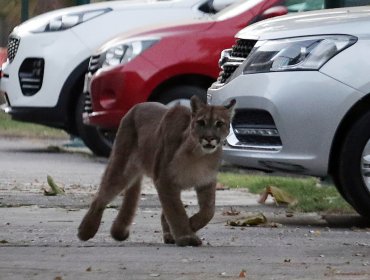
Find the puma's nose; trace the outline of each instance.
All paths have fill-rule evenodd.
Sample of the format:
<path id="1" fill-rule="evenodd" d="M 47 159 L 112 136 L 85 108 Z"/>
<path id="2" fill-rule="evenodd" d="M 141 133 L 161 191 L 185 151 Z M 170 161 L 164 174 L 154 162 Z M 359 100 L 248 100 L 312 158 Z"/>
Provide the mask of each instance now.
<path id="1" fill-rule="evenodd" d="M 212 136 L 205 136 L 204 139 L 209 142 L 211 142 L 216 139 Z"/>
<path id="2" fill-rule="evenodd" d="M 211 136 L 204 136 L 203 139 L 204 143 L 207 144 L 214 145 L 214 146 L 218 144 L 219 143 L 219 139 L 215 137 Z"/>

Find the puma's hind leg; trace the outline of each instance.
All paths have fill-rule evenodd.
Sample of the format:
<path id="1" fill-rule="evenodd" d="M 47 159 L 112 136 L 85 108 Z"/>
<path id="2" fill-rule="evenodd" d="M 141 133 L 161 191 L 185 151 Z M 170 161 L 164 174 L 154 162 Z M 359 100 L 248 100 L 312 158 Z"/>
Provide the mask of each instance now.
<path id="1" fill-rule="evenodd" d="M 85 215 L 78 229 L 78 238 L 83 241 L 86 241 L 94 237 L 99 228 L 103 213 L 106 206 L 109 203 L 110 199 L 109 201 L 105 201 L 98 197 L 96 198 L 95 198 L 93 202 L 92 202 L 88 211 Z"/>
<path id="2" fill-rule="evenodd" d="M 125 189 L 132 180 L 135 173 L 130 173 L 130 168 L 125 168 L 125 159 L 122 160 L 122 157 L 116 157 L 109 161 L 107 168 L 103 176 L 101 184 L 99 190 L 88 211 L 84 217 L 78 229 L 78 236 L 80 240 L 84 241 L 88 240 L 93 237 L 94 237 L 99 228 L 101 221 L 103 213 L 108 203 L 109 203 L 119 194 Z"/>
<path id="3" fill-rule="evenodd" d="M 139 176 L 125 192 L 124 195 L 122 204 L 118 214 L 111 228 L 111 234 L 114 239 L 118 241 L 122 241 L 126 240 L 129 236 L 129 230 L 136 212 L 141 191 L 141 184 L 142 176 Z"/>

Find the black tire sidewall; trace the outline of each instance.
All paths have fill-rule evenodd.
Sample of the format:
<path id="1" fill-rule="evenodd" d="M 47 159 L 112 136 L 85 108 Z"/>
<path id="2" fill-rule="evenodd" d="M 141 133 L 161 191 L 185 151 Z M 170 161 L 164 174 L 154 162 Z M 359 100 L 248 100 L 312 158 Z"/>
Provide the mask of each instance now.
<path id="1" fill-rule="evenodd" d="M 173 87 L 164 91 L 156 100 L 156 101 L 161 103 L 163 104 L 167 104 L 178 99 L 189 99 L 189 101 L 191 97 L 195 95 L 199 97 L 202 101 L 206 102 L 206 99 L 207 89 L 199 86 L 189 85 L 183 85 L 179 86 Z"/>
<path id="2" fill-rule="evenodd" d="M 85 100 L 83 92 L 81 93 L 78 99 L 76 106 L 75 115 L 76 126 L 80 137 L 88 148 L 92 151 L 95 155 L 105 157 L 109 157 L 112 147 L 109 140 L 105 138 L 103 133 L 99 129 L 98 127 L 86 125 L 83 122 L 84 100 Z"/>
<path id="3" fill-rule="evenodd" d="M 361 172 L 361 168 L 362 154 L 365 147 L 370 138 L 370 112 L 369 112 L 355 122 L 345 137 L 340 154 L 336 172 L 336 177 L 338 178 L 341 189 L 344 194 L 348 199 L 354 208 L 362 215 L 370 218 L 370 192 L 363 179 Z"/>

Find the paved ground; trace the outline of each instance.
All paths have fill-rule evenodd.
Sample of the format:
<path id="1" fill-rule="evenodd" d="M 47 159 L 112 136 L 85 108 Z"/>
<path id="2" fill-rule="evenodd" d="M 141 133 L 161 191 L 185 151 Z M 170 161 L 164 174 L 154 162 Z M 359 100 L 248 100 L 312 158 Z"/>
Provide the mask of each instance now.
<path id="1" fill-rule="evenodd" d="M 112 240 L 109 235 L 109 227 L 117 212 L 118 200 L 114 201 L 103 217 L 103 224 L 95 238 L 87 242 L 80 242 L 76 236 L 77 228 L 96 189 L 107 160 L 93 157 L 84 150 L 64 152 L 59 141 L 0 139 L 0 280 L 5 279 L 135 279 L 241 279 L 243 275 L 247 279 L 370 279 L 370 224 L 356 216 L 323 216 L 313 213 L 304 215 L 295 213 L 292 217 L 286 217 L 286 209 L 273 206 L 261 206 L 256 203 L 257 197 L 246 192 L 225 190 L 217 192 L 217 209 L 215 217 L 208 226 L 199 232 L 204 244 L 201 248 L 182 248 L 162 243 L 159 215 L 160 209 L 158 200 L 150 180 L 146 180 L 139 210 L 128 241 L 121 243 Z M 244 215 L 261 212 L 269 219 L 264 227 L 232 227 L 227 225 L 227 221 Z M 51 175 L 57 183 L 65 187 L 66 195 L 52 197 L 43 195 L 47 174 Z M 183 198 L 190 214 L 197 211 L 194 192 L 185 192 Z M 240 212 L 239 216 L 224 215 L 232 208 Z"/>

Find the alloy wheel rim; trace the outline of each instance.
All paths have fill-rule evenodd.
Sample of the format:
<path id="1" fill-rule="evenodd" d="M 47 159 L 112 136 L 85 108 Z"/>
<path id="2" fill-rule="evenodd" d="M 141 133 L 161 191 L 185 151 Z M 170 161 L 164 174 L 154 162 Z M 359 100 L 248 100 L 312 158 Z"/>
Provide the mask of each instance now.
<path id="1" fill-rule="evenodd" d="M 370 139 L 366 144 L 362 153 L 361 160 L 361 174 L 366 187 L 367 187 L 367 189 L 370 193 Z"/>

